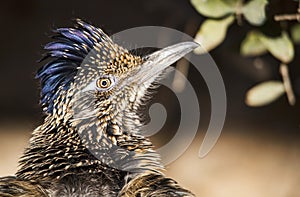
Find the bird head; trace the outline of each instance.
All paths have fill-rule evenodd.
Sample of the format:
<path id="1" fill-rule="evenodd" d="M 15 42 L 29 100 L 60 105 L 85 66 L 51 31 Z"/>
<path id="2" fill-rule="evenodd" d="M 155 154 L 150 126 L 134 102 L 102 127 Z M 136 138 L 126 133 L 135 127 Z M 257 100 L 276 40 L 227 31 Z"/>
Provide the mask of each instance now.
<path id="1" fill-rule="evenodd" d="M 48 51 L 44 59 L 51 59 L 37 72 L 37 77 L 41 82 L 41 103 L 45 112 L 56 116 L 63 119 L 69 118 L 82 119 L 93 116 L 101 117 L 105 119 L 111 119 L 119 115 L 125 117 L 129 115 L 131 119 L 137 115 L 135 113 L 148 95 L 147 90 L 152 87 L 154 83 L 158 81 L 163 72 L 173 63 L 198 46 L 195 42 L 185 42 L 173 45 L 155 52 L 149 55 L 143 56 L 135 55 L 122 47 L 116 44 L 100 29 L 78 19 L 74 28 L 60 28 L 55 30 L 54 41 L 44 47 Z"/>
<path id="2" fill-rule="evenodd" d="M 137 153 L 152 145 L 150 142 L 139 136 L 139 131 L 142 125 L 139 113 L 139 109 L 149 97 L 148 92 L 161 77 L 167 67 L 191 51 L 199 45 L 193 42 L 184 42 L 161 49 L 148 55 L 143 56 L 135 55 L 129 51 L 113 42 L 102 30 L 91 25 L 81 20 L 77 20 L 74 28 L 60 28 L 55 31 L 54 41 L 44 46 L 47 51 L 44 59 L 48 59 L 48 62 L 37 72 L 37 77 L 41 82 L 41 103 L 45 112 L 55 124 L 69 124 L 74 127 L 81 137 L 82 142 L 88 144 L 94 144 L 88 148 L 95 150 L 98 157 L 103 157 L 103 151 L 100 155 L 99 150 L 106 148 L 111 150 L 113 146 L 125 148 L 127 150 L 132 150 Z M 118 154 L 123 152 L 118 150 Z M 127 166 L 131 164 L 128 161 Z"/>

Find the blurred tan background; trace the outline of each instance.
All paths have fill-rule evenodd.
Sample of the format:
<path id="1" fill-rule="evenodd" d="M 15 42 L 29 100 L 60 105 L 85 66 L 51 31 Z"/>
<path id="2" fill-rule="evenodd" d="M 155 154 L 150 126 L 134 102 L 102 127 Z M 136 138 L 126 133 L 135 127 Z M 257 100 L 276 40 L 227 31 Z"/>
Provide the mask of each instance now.
<path id="1" fill-rule="evenodd" d="M 199 158 L 198 153 L 202 137 L 197 138 L 187 152 L 172 164 L 167 166 L 166 174 L 175 179 L 184 186 L 190 189 L 198 196 L 221 197 L 232 196 L 255 197 L 296 197 L 300 196 L 299 183 L 300 185 L 300 139 L 280 136 L 272 136 L 264 134 L 264 131 L 256 136 L 251 134 L 254 128 L 249 128 L 251 129 L 244 131 L 248 134 L 237 134 L 229 129 L 225 129 L 214 149 L 204 158 Z M 17 168 L 17 161 L 28 141 L 30 130 L 27 128 L 27 134 L 22 131 L 29 125 L 22 127 L 9 126 L 0 129 L 6 131 L 5 134 L 1 134 L 0 139 L 1 148 L 0 153 L 1 158 L 0 163 L 0 176 L 13 175 Z M 246 129 L 242 127 L 237 129 Z"/>
<path id="2" fill-rule="evenodd" d="M 194 192 L 199 196 L 218 197 L 251 197 L 295 197 L 300 196 L 300 138 L 299 94 L 300 90 L 299 65 L 300 60 L 299 45 L 296 49 L 296 57 L 294 62 L 290 64 L 292 84 L 297 96 L 296 106 L 290 107 L 285 96 L 265 107 L 255 108 L 247 107 L 244 103 L 244 97 L 247 90 L 256 83 L 272 79 L 280 79 L 278 72 L 278 62 L 268 55 L 262 57 L 263 66 L 259 68 L 254 65 L 255 59 L 239 57 L 239 44 L 246 34 L 247 22 L 242 29 L 236 24 L 229 29 L 227 38 L 221 46 L 210 53 L 218 65 L 226 86 L 228 101 L 228 110 L 224 129 L 214 149 L 205 158 L 199 159 L 198 152 L 209 121 L 210 111 L 210 100 L 206 85 L 201 76 L 191 67 L 188 76 L 196 91 L 199 98 L 201 113 L 201 117 L 199 129 L 197 136 L 188 150 L 175 162 L 167 166 L 166 173 Z M 74 18 L 79 17 L 103 28 L 110 34 L 132 27 L 147 25 L 165 26 L 185 32 L 193 37 L 203 19 L 194 9 L 188 1 L 176 0 L 161 0 L 104 1 L 100 0 L 84 1 L 39 1 L 35 0 L 21 1 L 4 1 L 0 8 L 0 90 L 0 176 L 13 175 L 17 168 L 17 160 L 26 146 L 32 130 L 42 122 L 43 115 L 38 105 L 39 93 L 38 82 L 34 80 L 34 73 L 42 65 L 37 62 L 43 52 L 41 46 L 50 41 L 51 29 L 59 27 L 71 26 Z M 153 137 L 154 142 L 158 145 L 170 139 L 176 128 L 179 118 L 176 102 L 171 92 L 163 89 L 159 91 L 155 99 L 163 104 L 168 108 L 168 119 L 167 124 L 163 129 L 163 134 Z M 268 12 L 274 12 L 287 13 L 297 9 L 297 2 L 282 0 L 274 0 L 272 6 L 267 7 Z M 277 25 L 267 23 L 266 32 L 276 36 L 279 32 Z"/>

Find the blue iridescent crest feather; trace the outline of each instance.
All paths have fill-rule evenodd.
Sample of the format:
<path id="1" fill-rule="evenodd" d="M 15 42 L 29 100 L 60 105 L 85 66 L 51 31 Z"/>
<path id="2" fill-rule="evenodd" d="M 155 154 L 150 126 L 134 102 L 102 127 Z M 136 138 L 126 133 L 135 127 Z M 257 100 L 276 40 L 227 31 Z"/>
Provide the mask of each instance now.
<path id="1" fill-rule="evenodd" d="M 49 60 L 44 66 L 39 69 L 35 77 L 40 80 L 41 84 L 41 103 L 46 112 L 52 113 L 53 108 L 53 104 L 58 95 L 58 88 L 68 89 L 74 78 L 77 72 L 78 68 L 84 59 L 97 43 L 107 40 L 108 36 L 101 30 L 81 20 L 77 19 L 76 24 L 74 28 L 60 28 L 54 31 L 56 33 L 53 37 L 56 41 L 51 42 L 44 46 L 44 48 L 47 52 L 42 60 Z"/>

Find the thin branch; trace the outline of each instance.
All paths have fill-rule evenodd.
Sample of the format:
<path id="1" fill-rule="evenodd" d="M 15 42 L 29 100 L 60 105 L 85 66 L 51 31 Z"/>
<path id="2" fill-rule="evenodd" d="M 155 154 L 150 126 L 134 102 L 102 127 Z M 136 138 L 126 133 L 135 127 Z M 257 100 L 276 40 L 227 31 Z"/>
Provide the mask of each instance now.
<path id="1" fill-rule="evenodd" d="M 243 25 L 242 14 L 243 14 L 242 12 L 242 8 L 244 4 L 244 1 L 239 1 L 237 2 L 236 11 L 236 17 L 237 23 L 240 27 L 241 26 Z"/>
<path id="2" fill-rule="evenodd" d="M 291 21 L 298 20 L 296 21 L 300 22 L 300 13 L 296 13 L 298 14 L 289 14 L 279 15 L 275 15 L 274 20 L 277 21 L 288 21 L 286 20 Z"/>
<path id="3" fill-rule="evenodd" d="M 177 92 L 182 92 L 184 89 L 186 85 L 186 79 L 184 78 L 176 72 L 174 78 L 172 85 L 172 86 L 176 93 Z M 189 63 L 186 59 L 182 59 L 178 61 L 176 65 L 176 69 L 187 78 L 188 73 L 189 69 Z"/>
<path id="4" fill-rule="evenodd" d="M 286 64 L 282 63 L 280 66 L 280 74 L 282 75 L 283 83 L 288 99 L 290 105 L 295 105 L 296 101 L 294 93 L 292 88 L 290 79 L 289 75 L 288 66 Z"/>
<path id="5" fill-rule="evenodd" d="M 298 6 L 297 13 L 293 14 L 287 14 L 279 15 L 275 15 L 274 20 L 277 21 L 291 21 L 298 20 L 296 21 L 300 22 L 300 0 L 299 1 Z"/>
<path id="6" fill-rule="evenodd" d="M 178 61 L 176 65 L 176 69 L 180 72 L 186 78 L 182 78 L 180 74 L 176 72 L 172 83 L 173 90 L 177 92 L 182 92 L 184 89 L 186 85 L 186 81 L 188 80 L 184 79 L 187 78 L 189 70 L 189 63 L 186 59 L 182 59 Z M 193 33 L 196 21 L 192 18 L 190 18 L 186 24 L 184 30 L 185 33 L 190 35 Z M 191 55 L 187 55 L 186 57 L 190 56 Z"/>

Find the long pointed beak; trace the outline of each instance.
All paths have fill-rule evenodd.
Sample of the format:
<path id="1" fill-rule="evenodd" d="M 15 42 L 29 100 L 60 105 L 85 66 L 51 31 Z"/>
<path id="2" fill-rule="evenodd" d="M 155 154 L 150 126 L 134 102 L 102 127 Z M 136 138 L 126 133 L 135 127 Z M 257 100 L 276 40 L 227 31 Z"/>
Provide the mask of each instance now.
<path id="1" fill-rule="evenodd" d="M 197 43 L 193 42 L 182 42 L 162 49 L 151 54 L 145 57 L 145 62 L 141 65 L 139 70 L 134 74 L 135 82 L 137 79 L 139 83 L 143 83 L 147 81 L 152 78 L 154 78 L 165 69 L 172 64 L 199 46 Z"/>

